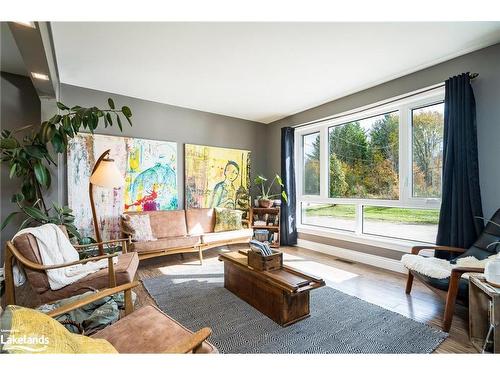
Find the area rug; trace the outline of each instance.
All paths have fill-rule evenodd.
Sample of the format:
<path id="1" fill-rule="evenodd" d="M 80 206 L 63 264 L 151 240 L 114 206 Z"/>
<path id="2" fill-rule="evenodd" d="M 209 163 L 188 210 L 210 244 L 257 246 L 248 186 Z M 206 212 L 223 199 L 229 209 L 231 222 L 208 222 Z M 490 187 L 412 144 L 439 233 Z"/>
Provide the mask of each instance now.
<path id="1" fill-rule="evenodd" d="M 209 340 L 216 346 L 221 353 L 345 353 L 432 353 L 446 337 L 446 333 L 327 286 L 311 292 L 311 317 L 287 327 L 282 327 L 224 288 L 222 264 L 217 263 L 201 267 L 181 268 L 168 275 L 142 280 L 144 286 L 156 302 L 160 309 L 193 331 L 208 326 L 213 332 Z"/>

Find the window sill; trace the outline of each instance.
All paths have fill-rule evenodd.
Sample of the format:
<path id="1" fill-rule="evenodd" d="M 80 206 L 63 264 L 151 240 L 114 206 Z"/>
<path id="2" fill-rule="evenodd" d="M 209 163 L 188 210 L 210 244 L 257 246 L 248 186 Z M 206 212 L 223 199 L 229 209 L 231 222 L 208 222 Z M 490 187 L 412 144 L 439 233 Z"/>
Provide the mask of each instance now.
<path id="1" fill-rule="evenodd" d="M 357 234 L 353 232 L 331 229 L 315 227 L 301 224 L 297 228 L 299 233 L 304 233 L 347 241 L 384 248 L 397 251 L 404 253 L 410 253 L 413 246 L 422 245 L 434 245 L 428 243 L 391 238 L 362 234 Z"/>

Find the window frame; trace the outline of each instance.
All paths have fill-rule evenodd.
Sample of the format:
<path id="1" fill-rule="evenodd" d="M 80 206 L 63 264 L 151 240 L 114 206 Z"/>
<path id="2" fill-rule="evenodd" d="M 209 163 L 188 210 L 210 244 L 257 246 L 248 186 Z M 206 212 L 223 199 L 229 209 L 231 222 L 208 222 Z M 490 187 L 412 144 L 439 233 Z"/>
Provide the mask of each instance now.
<path id="1" fill-rule="evenodd" d="M 438 86 L 417 94 L 408 94 L 401 99 L 395 98 L 389 99 L 383 102 L 376 103 L 339 114 L 333 118 L 318 121 L 311 124 L 305 124 L 295 130 L 295 143 L 296 199 L 296 214 L 298 219 L 297 224 L 298 229 L 319 229 L 333 233 L 352 234 L 359 237 L 382 238 L 386 240 L 393 238 L 363 233 L 363 205 L 393 207 L 439 209 L 441 202 L 441 198 L 413 197 L 413 175 L 412 171 L 413 151 L 412 110 L 444 102 L 444 87 Z M 399 116 L 399 199 L 395 200 L 385 199 L 345 198 L 329 198 L 329 156 L 328 133 L 330 127 L 340 125 L 354 121 L 397 111 Z M 302 223 L 302 202 L 314 203 L 343 204 L 356 204 L 356 230 L 353 232 L 340 229 L 320 227 Z M 320 195 L 303 195 L 303 137 L 318 132 L 320 136 Z"/>

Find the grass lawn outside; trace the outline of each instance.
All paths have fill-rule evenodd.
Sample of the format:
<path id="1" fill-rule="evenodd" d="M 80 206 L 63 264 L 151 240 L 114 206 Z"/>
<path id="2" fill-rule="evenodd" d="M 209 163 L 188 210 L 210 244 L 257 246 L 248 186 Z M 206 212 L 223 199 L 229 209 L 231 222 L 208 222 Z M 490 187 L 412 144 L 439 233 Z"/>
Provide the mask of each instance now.
<path id="1" fill-rule="evenodd" d="M 437 225 L 439 220 L 439 209 L 425 209 L 407 208 L 393 207 L 371 206 L 363 206 L 363 214 L 365 219 L 405 223 L 422 224 L 433 224 Z M 305 208 L 305 214 L 307 217 L 320 216 L 328 216 L 342 218 L 355 219 L 355 205 L 344 205 L 323 204 Z"/>

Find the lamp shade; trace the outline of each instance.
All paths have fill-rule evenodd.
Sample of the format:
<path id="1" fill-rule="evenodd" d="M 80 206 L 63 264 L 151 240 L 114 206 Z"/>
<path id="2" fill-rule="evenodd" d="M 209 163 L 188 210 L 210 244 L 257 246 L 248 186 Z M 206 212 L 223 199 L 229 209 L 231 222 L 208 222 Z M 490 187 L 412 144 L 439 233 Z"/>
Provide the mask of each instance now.
<path id="1" fill-rule="evenodd" d="M 122 186 L 126 183 L 124 179 L 113 160 L 109 159 L 103 159 L 99 164 L 97 168 L 90 178 L 90 183 L 94 185 L 103 187 L 108 188 L 114 188 Z"/>

